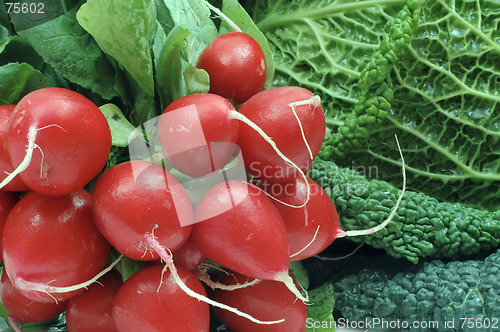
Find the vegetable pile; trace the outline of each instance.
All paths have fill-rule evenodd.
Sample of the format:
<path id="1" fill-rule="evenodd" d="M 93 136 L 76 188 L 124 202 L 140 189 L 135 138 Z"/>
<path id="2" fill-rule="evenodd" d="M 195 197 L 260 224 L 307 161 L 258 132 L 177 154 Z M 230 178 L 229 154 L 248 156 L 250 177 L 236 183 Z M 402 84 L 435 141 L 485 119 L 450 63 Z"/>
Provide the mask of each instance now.
<path id="1" fill-rule="evenodd" d="M 51 0 L 37 6 L 23 0 L 0 4 L 0 208 L 2 267 L 0 286 L 0 314 L 13 330 L 124 331 L 334 331 L 336 327 L 382 328 L 373 322 L 405 323 L 395 329 L 407 330 L 419 322 L 419 330 L 493 331 L 500 328 L 500 248 L 500 6 L 495 1 L 399 0 L 352 1 L 186 0 Z"/>

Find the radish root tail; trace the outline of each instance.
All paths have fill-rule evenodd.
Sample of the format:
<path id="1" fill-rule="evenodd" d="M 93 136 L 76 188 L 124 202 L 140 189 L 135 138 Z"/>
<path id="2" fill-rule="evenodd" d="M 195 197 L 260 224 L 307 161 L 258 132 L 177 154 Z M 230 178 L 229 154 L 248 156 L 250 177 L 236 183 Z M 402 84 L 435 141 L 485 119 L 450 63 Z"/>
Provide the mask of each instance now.
<path id="1" fill-rule="evenodd" d="M 58 300 L 52 294 L 59 294 L 66 293 L 86 288 L 95 282 L 101 277 L 112 269 L 123 257 L 121 254 L 117 259 L 91 279 L 85 282 L 75 285 L 63 287 L 51 286 L 47 284 L 40 283 L 27 281 L 20 278 L 15 279 L 15 287 L 21 290 L 26 291 L 33 291 L 45 293 L 54 299 L 57 304 Z"/>
<path id="2" fill-rule="evenodd" d="M 12 171 L 0 184 L 0 189 L 2 188 L 12 181 L 15 177 L 26 169 L 30 165 L 33 153 L 35 148 L 39 149 L 42 155 L 42 159 L 40 171 L 42 178 L 43 166 L 43 156 L 44 158 L 43 152 L 39 146 L 35 142 L 38 131 L 51 127 L 57 127 L 66 132 L 68 132 L 60 126 L 55 124 L 48 125 L 40 128 L 39 129 L 35 123 L 29 127 L 27 136 L 28 140 L 28 145 L 26 149 L 26 154 L 24 158 L 17 168 Z"/>
<path id="3" fill-rule="evenodd" d="M 21 326 L 20 326 L 19 322 L 15 321 L 13 318 L 9 317 L 8 318 L 8 322 L 9 324 L 15 332 L 22 332 Z"/>
<path id="4" fill-rule="evenodd" d="M 232 119 L 238 120 L 246 124 L 258 133 L 266 142 L 270 144 L 274 151 L 284 160 L 286 164 L 296 169 L 304 180 L 307 187 L 307 195 L 305 201 L 300 205 L 293 205 L 282 201 L 274 197 L 268 193 L 264 191 L 269 197 L 282 204 L 289 207 L 296 208 L 301 208 L 305 206 L 309 202 L 310 196 L 310 186 L 306 176 L 302 169 L 298 166 L 281 152 L 274 141 L 258 126 L 244 115 L 236 111 L 232 111 L 230 115 Z"/>
<path id="5" fill-rule="evenodd" d="M 37 130 L 36 125 L 29 126 L 28 135 L 28 145 L 26 150 L 26 154 L 22 162 L 18 166 L 18 167 L 11 172 L 0 184 L 0 189 L 2 188 L 13 180 L 15 176 L 16 176 L 25 170 L 29 166 L 35 146 L 36 146 L 35 141 L 37 134 Z"/>
<path id="6" fill-rule="evenodd" d="M 228 17 L 218 8 L 212 5 L 208 2 L 204 0 L 201 1 L 211 10 L 215 13 L 225 22 L 230 26 L 233 31 L 238 32 L 242 32 L 242 30 Z"/>
<path id="7" fill-rule="evenodd" d="M 214 301 L 203 295 L 199 294 L 188 287 L 182 280 L 178 274 L 176 266 L 174 264 L 171 254 L 167 252 L 165 248 L 162 247 L 156 239 L 149 235 L 145 239 L 146 244 L 150 246 L 153 250 L 157 252 L 164 261 L 166 265 L 170 270 L 170 274 L 175 281 L 178 286 L 188 295 L 198 300 L 222 309 L 227 310 L 236 314 L 242 317 L 246 318 L 255 323 L 262 325 L 268 325 L 280 323 L 284 321 L 284 319 L 273 321 L 262 321 L 255 318 L 250 315 L 240 311 L 239 310 L 218 302 Z"/>
<path id="8" fill-rule="evenodd" d="M 284 274 L 279 273 L 275 279 L 277 281 L 283 282 L 285 285 L 296 297 L 304 302 L 308 302 L 309 300 L 309 296 L 308 294 L 305 290 L 303 295 L 302 291 L 297 288 L 293 279 L 288 273 L 289 272 L 285 272 Z"/>
<path id="9" fill-rule="evenodd" d="M 291 255 L 290 254 L 290 258 L 292 258 L 300 254 L 310 246 L 315 241 L 320 228 L 319 224 L 312 239 L 309 243 L 300 250 L 297 252 Z"/>
<path id="10" fill-rule="evenodd" d="M 289 104 L 290 109 L 291 108 L 294 115 L 298 123 L 302 137 L 303 140 L 308 150 L 310 157 L 311 160 L 315 159 L 314 158 L 309 144 L 305 136 L 305 135 L 302 124 L 297 114 L 295 107 L 305 105 L 313 106 L 313 109 L 320 105 L 321 101 L 320 97 L 316 95 L 315 95 L 311 98 L 306 100 L 294 102 Z"/>
<path id="11" fill-rule="evenodd" d="M 253 279 L 253 280 L 242 283 L 238 283 L 234 285 L 226 285 L 218 282 L 212 281 L 210 277 L 206 272 L 204 269 L 199 269 L 200 274 L 199 279 L 199 280 L 203 282 L 212 289 L 219 289 L 229 291 L 231 291 L 244 288 L 258 284 L 261 280 L 259 279 Z"/>
<path id="12" fill-rule="evenodd" d="M 365 243 L 361 243 L 351 252 L 343 256 L 337 257 L 326 257 L 318 255 L 314 256 L 315 257 L 323 261 L 336 261 L 345 259 L 355 254 L 364 244 Z"/>
<path id="13" fill-rule="evenodd" d="M 341 231 L 337 234 L 337 238 L 356 236 L 369 235 L 377 232 L 385 228 L 392 220 L 400 204 L 405 192 L 406 188 L 406 176 L 405 163 L 403 155 L 397 136 L 395 136 L 397 146 L 400 154 L 402 166 L 403 186 L 395 205 L 391 211 L 390 215 L 385 221 L 380 224 L 368 229 L 363 230 L 359 230 Z"/>

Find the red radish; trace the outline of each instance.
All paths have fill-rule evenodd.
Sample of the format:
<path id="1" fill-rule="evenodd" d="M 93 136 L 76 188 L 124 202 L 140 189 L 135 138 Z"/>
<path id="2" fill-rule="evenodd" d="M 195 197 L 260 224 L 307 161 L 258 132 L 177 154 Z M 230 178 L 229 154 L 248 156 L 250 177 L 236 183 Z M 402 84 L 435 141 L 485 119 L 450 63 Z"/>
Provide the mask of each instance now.
<path id="1" fill-rule="evenodd" d="M 155 265 L 140 270 L 127 279 L 116 295 L 113 312 L 113 316 L 118 331 L 123 332 L 177 331 L 190 332 L 196 332 L 209 331 L 209 305 L 187 295 L 179 286 L 169 271 L 165 271 L 162 265 Z M 177 272 L 180 278 L 184 281 L 185 285 L 197 293 L 205 295 L 205 291 L 202 285 L 193 274 L 182 268 L 178 268 Z"/>
<path id="2" fill-rule="evenodd" d="M 79 284 L 92 278 L 105 267 L 110 253 L 110 245 L 99 232 L 93 222 L 90 209 L 90 194 L 83 189 L 72 194 L 59 197 L 44 196 L 32 191 L 23 196 L 10 212 L 4 227 L 2 240 L 4 265 L 9 276 L 15 286 L 27 297 L 40 302 L 53 302 L 66 300 L 78 294 L 83 288 Z"/>
<path id="3" fill-rule="evenodd" d="M 238 121 L 230 117 L 231 112 L 235 112 L 233 105 L 223 97 L 213 94 L 193 94 L 177 99 L 168 106 L 160 117 L 158 125 L 158 136 L 166 158 L 178 170 L 190 176 L 201 177 L 222 169 L 229 161 L 235 151 L 239 125 Z"/>
<path id="4" fill-rule="evenodd" d="M 275 151 L 262 136 L 249 126 L 241 125 L 237 144 L 241 148 L 246 167 L 250 173 L 260 179 L 278 183 L 289 182 L 293 179 L 300 176 L 296 166 L 306 173 L 320 149 L 325 133 L 325 117 L 318 97 L 308 90 L 300 87 L 286 86 L 277 87 L 262 91 L 252 97 L 239 108 L 240 113 L 271 137 L 280 151 L 297 166 L 292 165 L 276 153 Z"/>
<path id="5" fill-rule="evenodd" d="M 278 200 L 273 202 L 279 211 L 285 222 L 290 245 L 291 259 L 293 261 L 302 260 L 318 254 L 331 244 L 337 238 L 338 234 L 345 232 L 340 228 L 337 211 L 333 202 L 323 188 L 311 179 L 307 178 L 309 185 L 309 189 L 304 182 L 303 178 L 298 178 L 291 182 L 284 184 L 280 184 L 264 185 L 264 189 Z M 309 190 L 310 190 L 310 196 L 309 200 L 305 206 L 300 208 L 286 206 L 280 202 L 285 202 L 291 205 L 298 205 L 306 199 Z"/>
<path id="6" fill-rule="evenodd" d="M 0 236 L 2 235 L 5 222 L 6 222 L 8 215 L 10 211 L 18 200 L 20 196 L 16 193 L 12 192 L 6 192 L 0 191 Z M 2 246 L 0 240 L 0 255 L 3 251 Z M 2 257 L 0 257 L 0 262 L 2 261 Z"/>
<path id="7" fill-rule="evenodd" d="M 190 236 L 185 243 L 173 254 L 174 261 L 176 262 L 176 265 L 184 268 L 190 271 L 197 276 L 199 268 L 206 260 L 205 254 L 201 252 L 194 242 Z"/>
<path id="8" fill-rule="evenodd" d="M 367 235 L 372 234 L 386 227 L 392 219 L 398 208 L 406 188 L 406 179 L 404 159 L 400 149 L 402 162 L 403 188 L 388 218 L 380 224 L 368 229 L 344 231 L 340 228 L 338 215 L 334 203 L 322 187 L 311 179 L 307 178 L 308 184 L 301 177 L 287 184 L 271 184 L 263 182 L 261 186 L 271 195 L 276 198 L 274 202 L 285 222 L 291 251 L 291 261 L 302 260 L 316 255 L 322 251 L 338 238 Z M 303 207 L 297 208 L 297 204 L 306 200 L 309 195 L 307 202 Z M 399 149 L 399 143 L 396 138 L 397 145 Z"/>
<path id="9" fill-rule="evenodd" d="M 212 298 L 217 301 L 246 312 L 260 319 L 271 320 L 284 319 L 284 322 L 272 325 L 260 325 L 252 322 L 227 311 L 215 307 L 215 313 L 219 320 L 232 331 L 245 332 L 305 332 L 307 313 L 306 304 L 301 301 L 297 301 L 295 296 L 288 290 L 286 286 L 279 282 L 270 280 L 263 280 L 256 285 L 229 291 L 217 289 L 212 293 Z M 248 277 L 240 274 L 228 275 L 224 276 L 219 282 L 230 285 L 236 283 L 240 284 L 248 281 Z"/>
<path id="10" fill-rule="evenodd" d="M 158 122 L 158 138 L 168 161 L 176 168 L 187 175 L 198 177 L 210 175 L 226 166 L 233 155 L 240 151 L 235 143 L 238 138 L 239 126 L 238 121 L 243 122 L 260 137 L 275 156 L 289 166 L 300 172 L 299 176 L 306 177 L 301 169 L 279 150 L 272 138 L 267 135 L 264 131 L 239 112 L 235 111 L 233 106 L 224 98 L 210 93 L 204 93 L 185 96 L 175 101 L 167 107 Z"/>
<path id="11" fill-rule="evenodd" d="M 153 260 L 161 258 L 158 254 L 146 246 L 144 240 L 147 236 L 154 236 L 160 244 L 173 252 L 179 248 L 187 239 L 191 233 L 193 218 L 193 212 L 190 199 L 182 186 L 175 177 L 160 166 L 147 161 L 135 160 L 118 164 L 107 170 L 97 179 L 92 191 L 92 214 L 96 225 L 107 240 L 121 253 L 128 257 L 138 260 Z"/>
<path id="12" fill-rule="evenodd" d="M 117 165 L 104 172 L 97 181 L 92 192 L 92 211 L 96 225 L 117 250 L 131 258 L 142 260 L 154 260 L 160 258 L 164 261 L 177 285 L 189 296 L 201 301 L 230 310 L 237 311 L 219 304 L 189 288 L 178 273 L 171 254 L 184 243 L 189 236 L 192 228 L 193 216 L 192 206 L 189 197 L 177 179 L 160 166 L 146 161 L 135 160 Z M 237 313 L 251 319 L 251 317 L 242 313 Z M 261 322 L 265 324 L 274 322 Z"/>
<path id="13" fill-rule="evenodd" d="M 10 163 L 5 153 L 4 148 L 4 138 L 5 132 L 9 118 L 13 111 L 16 105 L 0 105 L 0 183 L 6 178 L 8 174 L 13 172 L 13 168 Z M 17 176 L 14 178 L 1 189 L 7 191 L 25 191 L 29 189 L 24 183 L 19 176 Z"/>
<path id="14" fill-rule="evenodd" d="M 115 270 L 113 270 L 100 278 L 97 283 L 92 284 L 86 291 L 69 300 L 66 312 L 66 324 L 68 331 L 75 332 L 113 332 L 117 331 L 114 320 L 112 315 L 114 302 L 116 295 L 123 283 L 121 275 Z"/>
<path id="15" fill-rule="evenodd" d="M 258 283 L 261 280 L 255 279 L 246 283 L 234 286 L 228 286 L 211 280 L 210 276 L 207 271 L 211 266 L 209 263 L 205 264 L 206 260 L 206 256 L 196 245 L 190 236 L 187 241 L 173 254 L 173 258 L 177 266 L 183 267 L 191 272 L 201 281 L 213 289 L 219 288 L 220 289 L 237 289 Z"/>
<path id="16" fill-rule="evenodd" d="M 4 138 L 5 144 L 5 152 L 15 170 L 11 176 L 15 176 L 18 172 L 20 177 L 27 186 L 33 190 L 48 196 L 59 196 L 69 194 L 82 188 L 96 176 L 104 166 L 109 154 L 111 146 L 111 132 L 105 117 L 96 105 L 80 94 L 63 88 L 50 87 L 33 91 L 22 98 L 16 106 L 9 120 Z M 11 180 L 8 176 L 0 185 L 0 188 Z"/>
<path id="17" fill-rule="evenodd" d="M 21 331 L 20 327 L 26 323 L 33 322 L 43 322 L 60 314 L 65 311 L 67 305 L 67 301 L 56 303 L 44 303 L 38 302 L 26 297 L 18 290 L 14 287 L 5 270 L 1 271 L 0 286 L 0 301 L 9 318 L 9 324 L 17 331 Z"/>
<path id="18" fill-rule="evenodd" d="M 300 298 L 304 298 L 295 287 L 288 273 L 290 260 L 289 245 L 285 225 L 281 216 L 269 197 L 262 190 L 247 182 L 234 180 L 219 184 L 206 193 L 195 208 L 195 223 L 193 227 L 192 237 L 196 244 L 207 257 L 217 263 L 227 268 L 254 278 L 261 279 L 275 280 L 283 282 Z"/>
<path id="19" fill-rule="evenodd" d="M 209 74 L 210 80 L 210 92 L 234 101 L 235 103 L 240 104 L 263 89 L 266 81 L 267 69 L 266 61 L 264 53 L 257 41 L 248 34 L 238 31 L 223 34 L 214 39 L 209 46 L 204 49 L 200 55 L 197 63 L 197 67 L 204 70 Z"/>

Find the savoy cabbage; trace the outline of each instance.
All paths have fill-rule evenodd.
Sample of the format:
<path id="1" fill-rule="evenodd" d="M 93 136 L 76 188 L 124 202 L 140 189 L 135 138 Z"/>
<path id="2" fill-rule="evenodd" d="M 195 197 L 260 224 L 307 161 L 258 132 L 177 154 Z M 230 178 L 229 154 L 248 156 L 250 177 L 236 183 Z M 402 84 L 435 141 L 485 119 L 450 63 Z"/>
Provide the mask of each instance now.
<path id="1" fill-rule="evenodd" d="M 401 142 L 407 166 L 409 188 L 427 193 L 439 199 L 494 210 L 500 207 L 500 3 L 492 0 L 435 0 L 421 1 L 381 0 L 353 1 L 340 0 L 276 1 L 254 0 L 246 6 L 254 15 L 254 20 L 272 44 L 276 71 L 274 81 L 276 85 L 296 84 L 309 88 L 322 97 L 329 129 L 320 157 L 360 171 L 376 166 L 377 171 L 365 175 L 387 180 L 400 187 L 400 158 L 394 138 L 395 133 Z"/>

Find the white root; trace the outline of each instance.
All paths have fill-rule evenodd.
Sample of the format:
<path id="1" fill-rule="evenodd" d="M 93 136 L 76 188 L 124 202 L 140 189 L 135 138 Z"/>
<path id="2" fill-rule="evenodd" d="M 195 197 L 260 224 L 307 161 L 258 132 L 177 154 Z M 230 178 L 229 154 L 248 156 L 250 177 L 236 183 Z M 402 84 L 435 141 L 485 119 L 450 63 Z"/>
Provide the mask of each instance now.
<path id="1" fill-rule="evenodd" d="M 37 133 L 37 129 L 36 125 L 29 126 L 28 135 L 28 146 L 26 150 L 26 154 L 22 162 L 18 166 L 18 167 L 11 172 L 0 184 L 0 189 L 2 188 L 14 179 L 14 177 L 22 172 L 29 166 L 35 146 L 36 146 L 35 141 Z"/>
<path id="2" fill-rule="evenodd" d="M 174 264 L 171 253 L 170 254 L 153 236 L 149 235 L 145 237 L 145 243 L 151 247 L 154 251 L 158 253 L 170 271 L 170 274 L 173 278 L 178 286 L 188 295 L 198 300 L 222 309 L 227 310 L 240 316 L 246 318 L 255 323 L 262 325 L 268 325 L 280 323 L 284 321 L 284 319 L 273 321 L 262 321 L 255 318 L 250 315 L 240 311 L 237 309 L 215 301 L 190 289 L 182 280 L 178 274 L 177 269 Z"/>
<path id="3" fill-rule="evenodd" d="M 289 104 L 290 109 L 291 108 L 294 115 L 298 123 L 301 132 L 302 138 L 308 150 L 310 157 L 311 160 L 315 159 L 314 158 L 309 144 L 306 139 L 302 124 L 296 112 L 295 107 L 297 106 L 306 105 L 310 105 L 314 106 L 314 108 L 320 105 L 321 101 L 320 97 L 316 95 L 315 95 L 311 98 L 306 100 L 294 102 Z"/>
<path id="4" fill-rule="evenodd" d="M 291 255 L 290 254 L 290 258 L 292 258 L 300 254 L 310 246 L 315 241 L 320 228 L 319 224 L 312 239 L 307 245 L 297 252 Z"/>
<path id="5" fill-rule="evenodd" d="M 48 125 L 40 128 L 39 129 L 35 123 L 29 127 L 27 136 L 28 140 L 28 145 L 26 150 L 26 154 L 22 162 L 18 166 L 18 167 L 11 172 L 0 184 L 0 189 L 9 183 L 19 174 L 24 171 L 28 167 L 31 162 L 32 157 L 34 149 L 37 147 L 42 155 L 42 159 L 40 171 L 40 177 L 42 177 L 43 160 L 44 156 L 43 152 L 39 146 L 35 142 L 38 131 L 51 127 L 57 127 L 66 132 L 68 132 L 60 126 L 55 124 Z"/>
<path id="6" fill-rule="evenodd" d="M 15 286 L 17 289 L 29 292 L 29 291 L 33 291 L 45 293 L 52 297 L 57 304 L 57 299 L 52 294 L 57 294 L 66 293 L 86 288 L 95 282 L 101 277 L 112 269 L 123 257 L 123 255 L 121 255 L 107 267 L 91 279 L 85 282 L 75 285 L 63 287 L 51 286 L 47 284 L 40 283 L 27 281 L 23 279 L 19 278 L 15 279 Z"/>
<path id="7" fill-rule="evenodd" d="M 337 234 L 337 238 L 349 237 L 356 236 L 369 235 L 377 232 L 385 228 L 392 220 L 400 204 L 405 192 L 406 188 L 406 178 L 405 163 L 401 148 L 398 140 L 396 135 L 396 141 L 399 151 L 401 159 L 402 164 L 403 186 L 395 205 L 391 211 L 390 215 L 385 221 L 380 224 L 368 229 L 363 230 L 359 230 L 341 231 Z"/>
<path id="8" fill-rule="evenodd" d="M 9 324 L 15 332 L 22 332 L 21 325 L 16 321 L 13 318 L 9 317 L 8 318 L 8 322 Z"/>
<path id="9" fill-rule="evenodd" d="M 308 292 L 304 291 L 305 295 L 297 288 L 293 279 L 288 273 L 288 271 L 285 272 L 281 273 L 280 273 L 276 276 L 274 280 L 277 281 L 284 283 L 285 285 L 296 297 L 304 302 L 308 302 L 309 301 L 309 297 Z"/>
<path id="10" fill-rule="evenodd" d="M 204 0 L 201 1 L 209 8 L 209 9 L 213 11 L 225 22 L 230 26 L 233 31 L 238 32 L 242 32 L 242 30 L 228 17 L 218 8 L 212 5 L 208 2 Z"/>
<path id="11" fill-rule="evenodd" d="M 276 198 L 268 193 L 264 191 L 269 197 L 282 204 L 289 207 L 296 208 L 301 208 L 305 206 L 309 202 L 310 196 L 310 186 L 306 176 L 299 166 L 298 166 L 281 152 L 274 141 L 258 126 L 244 115 L 236 111 L 231 111 L 229 116 L 233 119 L 236 119 L 246 124 L 258 133 L 266 142 L 270 144 L 274 151 L 284 160 L 286 164 L 294 168 L 298 171 L 305 182 L 307 189 L 307 193 L 306 200 L 300 205 L 295 205 L 284 202 Z"/>
<path id="12" fill-rule="evenodd" d="M 35 143 L 35 148 L 38 148 L 41 154 L 40 171 L 40 178 L 43 178 L 43 168 L 44 160 L 45 156 L 41 148 L 36 144 Z M 60 126 L 56 124 L 51 124 L 37 129 L 37 131 L 52 127 L 56 127 L 64 131 L 64 132 L 68 132 L 65 129 Z"/>
<path id="13" fill-rule="evenodd" d="M 255 279 L 240 284 L 238 283 L 234 285 L 227 285 L 217 282 L 211 280 L 209 275 L 208 275 L 204 269 L 199 269 L 200 275 L 198 279 L 203 282 L 207 285 L 212 289 L 219 289 L 229 291 L 231 291 L 244 288 L 258 284 L 261 280 L 259 279 Z"/>
<path id="14" fill-rule="evenodd" d="M 315 257 L 323 261 L 336 261 L 345 259 L 355 254 L 364 244 L 365 243 L 361 243 L 351 252 L 350 253 L 343 256 L 337 257 L 326 257 L 317 255 L 313 257 Z"/>

